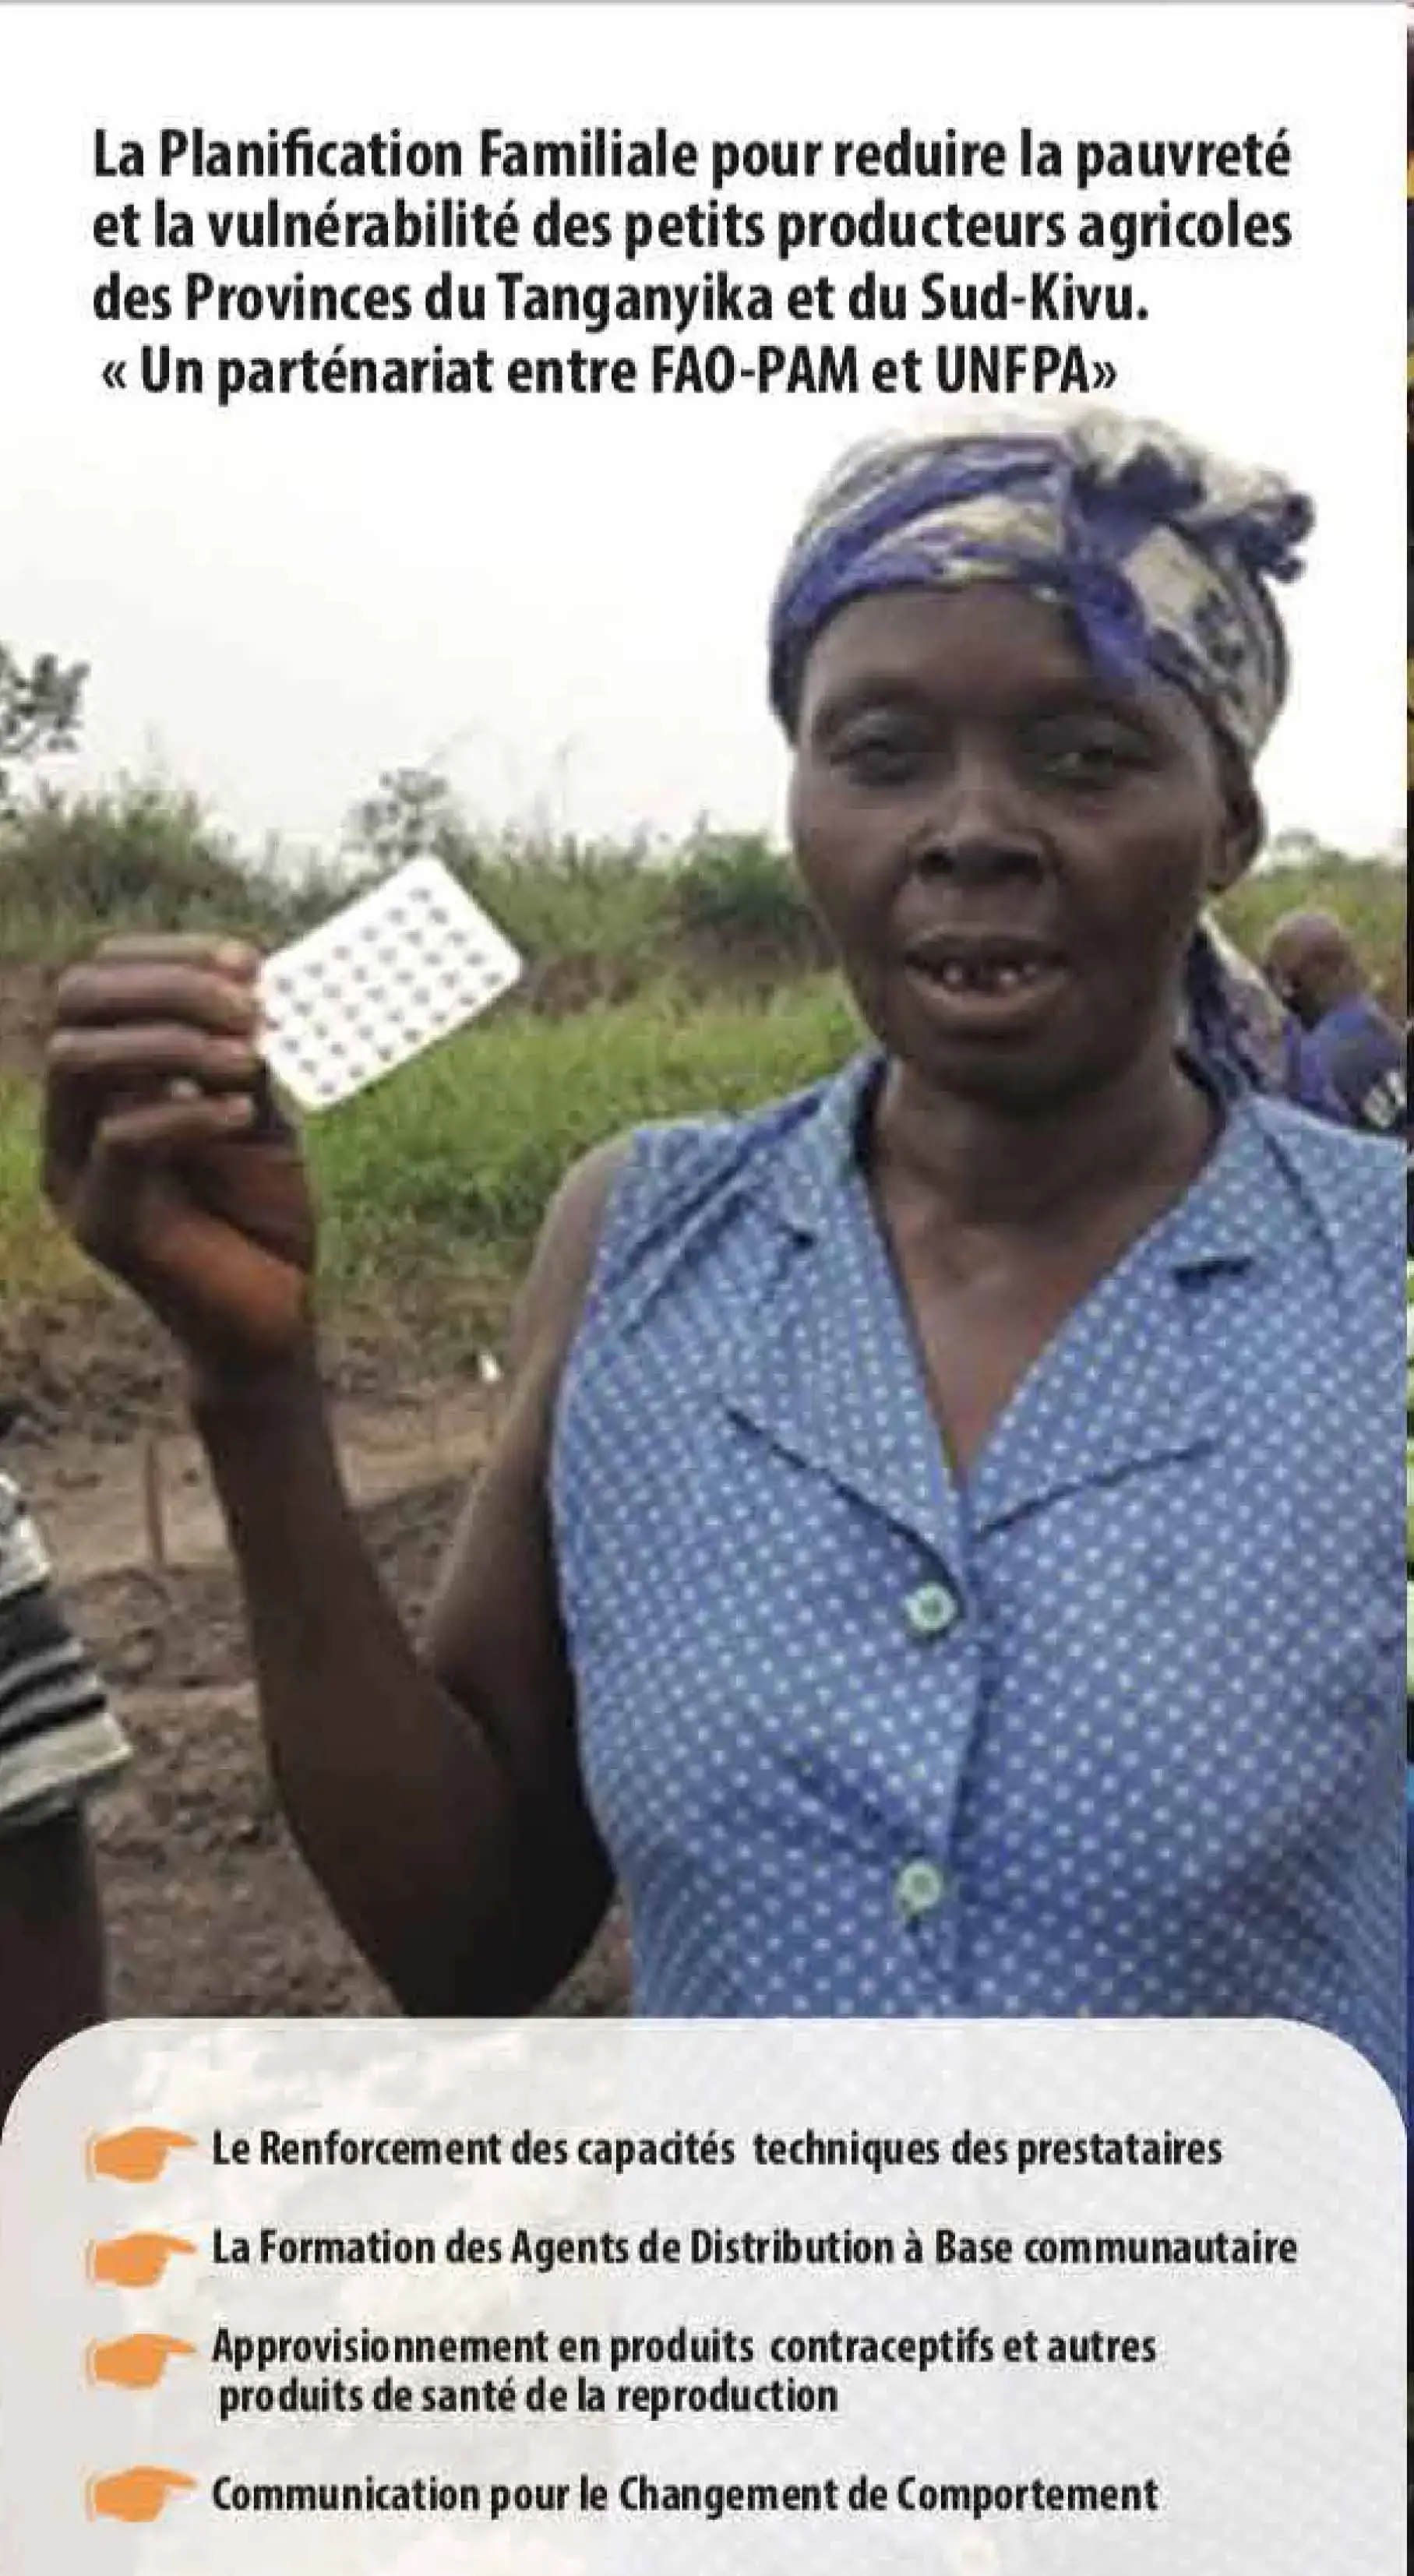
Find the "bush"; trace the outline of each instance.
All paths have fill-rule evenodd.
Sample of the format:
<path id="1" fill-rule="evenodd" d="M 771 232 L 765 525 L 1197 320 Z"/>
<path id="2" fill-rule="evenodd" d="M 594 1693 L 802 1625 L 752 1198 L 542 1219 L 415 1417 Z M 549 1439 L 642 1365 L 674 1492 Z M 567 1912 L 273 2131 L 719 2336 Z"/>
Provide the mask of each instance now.
<path id="1" fill-rule="evenodd" d="M 195 800 L 147 785 L 126 785 L 113 794 L 69 800 L 52 791 L 0 822 L 0 907 L 7 918 L 27 916 L 37 921 L 81 921 L 104 927 L 117 920 L 184 919 L 194 912 L 247 911 L 251 894 L 245 871 L 205 824 Z"/>
<path id="2" fill-rule="evenodd" d="M 667 870 L 640 847 L 563 842 L 545 844 L 504 834 L 456 864 L 453 870 L 531 964 L 570 958 L 596 958 L 649 972 L 658 956 L 670 924 L 671 887 Z"/>
<path id="3" fill-rule="evenodd" d="M 671 878 L 673 910 L 678 927 L 691 938 L 706 939 L 724 956 L 769 954 L 783 961 L 819 964 L 824 945 L 792 861 L 759 835 L 699 834 Z"/>
<path id="4" fill-rule="evenodd" d="M 347 871 L 310 857 L 292 861 L 273 850 L 261 864 L 245 859 L 206 815 L 198 800 L 161 782 L 123 781 L 112 791 L 69 797 L 45 790 L 31 804 L 0 816 L 0 954 L 50 960 L 85 949 L 100 937 L 121 931 L 221 931 L 271 945 L 313 926 L 359 886 Z"/>

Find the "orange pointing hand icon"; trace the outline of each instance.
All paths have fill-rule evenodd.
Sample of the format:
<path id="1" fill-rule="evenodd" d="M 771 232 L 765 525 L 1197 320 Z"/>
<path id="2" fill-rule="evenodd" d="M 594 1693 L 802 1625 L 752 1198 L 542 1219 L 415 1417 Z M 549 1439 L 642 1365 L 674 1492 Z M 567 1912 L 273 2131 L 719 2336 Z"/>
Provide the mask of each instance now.
<path id="1" fill-rule="evenodd" d="M 161 2233 L 141 2232 L 105 2241 L 92 2242 L 88 2249 L 88 2271 L 92 2281 L 130 2288 L 148 2288 L 160 2281 L 173 2253 L 192 2254 L 198 2249 L 191 2241 Z"/>
<path id="2" fill-rule="evenodd" d="M 86 2492 L 86 2506 L 89 2519 L 104 2517 L 132 2524 L 151 2523 L 159 2517 L 175 2492 L 194 2490 L 197 2482 L 186 2474 L 162 2467 L 140 2466 L 89 2481 Z"/>
<path id="3" fill-rule="evenodd" d="M 159 2384 L 172 2357 L 194 2355 L 196 2347 L 189 2342 L 160 2333 L 140 2333 L 113 2342 L 89 2344 L 86 2360 L 87 2374 L 92 2383 L 113 2385 L 130 2389 L 149 2389 Z"/>
<path id="4" fill-rule="evenodd" d="M 154 2126 L 137 2126 L 102 2137 L 89 2138 L 86 2161 L 90 2175 L 136 2184 L 153 2182 L 161 2177 L 172 2149 L 194 2149 L 199 2142 L 188 2134 Z"/>

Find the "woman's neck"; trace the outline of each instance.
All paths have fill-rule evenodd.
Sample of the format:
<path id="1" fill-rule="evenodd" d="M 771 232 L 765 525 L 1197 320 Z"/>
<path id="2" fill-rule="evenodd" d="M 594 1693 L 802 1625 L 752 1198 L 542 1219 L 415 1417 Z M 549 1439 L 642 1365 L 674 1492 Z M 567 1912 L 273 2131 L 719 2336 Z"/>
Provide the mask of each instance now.
<path id="1" fill-rule="evenodd" d="M 1128 1064 L 1103 1086 L 1043 1103 L 1005 1106 L 934 1089 L 897 1062 L 888 1066 L 876 1100 L 871 1161 L 880 1187 L 913 1198 L 927 1196 L 941 1222 L 1002 1233 L 1064 1238 L 1136 1201 L 1163 1201 L 1187 1186 L 1204 1164 L 1222 1122 L 1218 1100 L 1176 1057 L 1167 1040 L 1144 1065 Z"/>

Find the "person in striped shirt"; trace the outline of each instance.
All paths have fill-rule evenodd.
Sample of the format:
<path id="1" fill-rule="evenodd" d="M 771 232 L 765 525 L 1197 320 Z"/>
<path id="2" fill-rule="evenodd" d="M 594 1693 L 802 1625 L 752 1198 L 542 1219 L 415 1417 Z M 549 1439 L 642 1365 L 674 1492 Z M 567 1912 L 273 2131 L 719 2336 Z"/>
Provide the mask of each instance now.
<path id="1" fill-rule="evenodd" d="M 0 1967 L 0 2121 L 5 2117 L 26 2075 L 65 2037 L 104 2018 L 105 1950 L 84 1802 L 89 1792 L 118 1773 L 128 1758 L 127 1742 L 109 1706 L 103 1683 L 59 1605 L 42 1539 L 15 1481 L 0 1472 Z"/>

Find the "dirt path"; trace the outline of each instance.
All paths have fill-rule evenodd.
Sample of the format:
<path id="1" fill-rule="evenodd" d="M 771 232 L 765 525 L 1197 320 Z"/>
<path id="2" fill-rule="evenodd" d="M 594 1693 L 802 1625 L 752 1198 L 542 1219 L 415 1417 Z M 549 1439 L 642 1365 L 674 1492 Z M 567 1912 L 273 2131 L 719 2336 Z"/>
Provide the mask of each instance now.
<path id="1" fill-rule="evenodd" d="M 188 1433 L 145 1430 L 120 1445 L 67 1428 L 58 1439 L 25 1451 L 23 1479 L 70 1593 L 102 1576 L 135 1568 L 158 1572 L 164 1562 L 177 1572 L 206 1564 L 225 1555 L 220 1519 L 197 1444 Z M 334 1409 L 340 1449 L 352 1498 L 359 1508 L 430 1487 L 464 1486 L 483 1460 L 495 1418 L 496 1396 L 481 1387 L 458 1384 L 386 1398 L 341 1400 Z"/>
<path id="2" fill-rule="evenodd" d="M 113 2009 L 127 2015 L 387 2014 L 395 2007 L 343 1935 L 294 1849 L 277 1809 L 259 1744 L 237 1596 L 206 1475 L 189 1438 L 142 1434 L 120 1446 L 74 1430 L 27 1446 L 19 1468 L 43 1523 L 74 1619 L 103 1666 L 136 1752 L 129 1774 L 94 1810 L 113 1967 Z M 481 1387 L 461 1385 L 382 1401 L 348 1398 L 335 1413 L 349 1487 L 381 1571 L 405 1613 L 416 1620 L 425 1605 L 455 1513 L 485 1451 L 497 1399 Z M 623 2009 L 625 1945 L 616 1920 L 551 2009 L 602 2014 Z M 151 1460 L 154 1456 L 162 1546 L 154 1564 Z"/>

